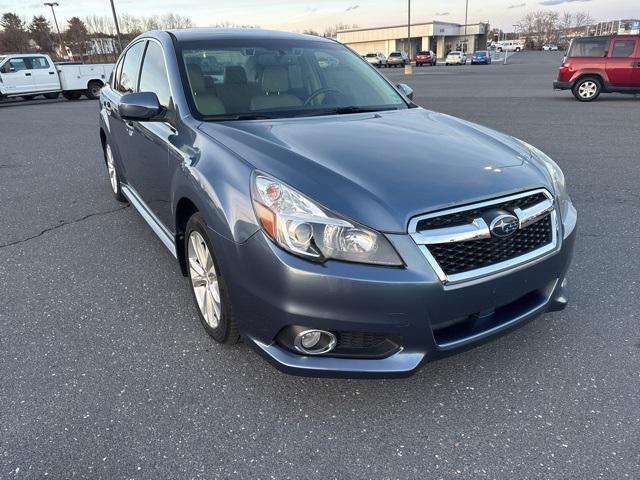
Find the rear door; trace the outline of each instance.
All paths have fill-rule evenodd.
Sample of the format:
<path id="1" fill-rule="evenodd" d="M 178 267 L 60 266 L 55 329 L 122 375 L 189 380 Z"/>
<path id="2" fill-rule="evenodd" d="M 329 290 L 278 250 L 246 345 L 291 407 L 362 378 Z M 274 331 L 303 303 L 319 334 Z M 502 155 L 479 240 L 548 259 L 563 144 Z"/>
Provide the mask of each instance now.
<path id="1" fill-rule="evenodd" d="M 615 87 L 632 87 L 632 73 L 634 69 L 637 39 L 633 38 L 619 38 L 612 39 L 609 46 L 609 54 L 606 63 L 606 71 L 610 84 Z"/>
<path id="2" fill-rule="evenodd" d="M 22 93 L 28 93 L 33 92 L 35 88 L 32 77 L 32 73 L 27 64 L 26 57 L 13 57 L 4 63 L 0 71 L 0 75 L 2 76 L 3 90 L 6 95 L 10 95 Z"/>
<path id="3" fill-rule="evenodd" d="M 636 50 L 632 61 L 631 78 L 630 87 L 640 89 L 640 39 L 636 38 Z"/>
<path id="4" fill-rule="evenodd" d="M 27 64 L 32 74 L 31 75 L 35 91 L 51 91 L 60 89 L 59 79 L 54 65 L 45 56 L 34 56 L 32 57 L 26 57 Z"/>

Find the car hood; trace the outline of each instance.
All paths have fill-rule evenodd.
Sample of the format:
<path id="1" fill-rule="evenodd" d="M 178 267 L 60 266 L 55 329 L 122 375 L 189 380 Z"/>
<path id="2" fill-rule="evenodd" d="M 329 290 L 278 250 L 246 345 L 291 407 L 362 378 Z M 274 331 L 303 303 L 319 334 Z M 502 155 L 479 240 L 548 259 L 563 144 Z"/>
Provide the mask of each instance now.
<path id="1" fill-rule="evenodd" d="M 397 111 L 258 121 L 204 122 L 198 128 L 260 171 L 273 175 L 333 211 L 383 232 L 405 233 L 410 218 L 416 215 L 449 207 L 543 186 L 550 188 L 547 178 L 540 167 L 529 161 L 530 153 L 525 147 L 510 136 L 446 115 L 416 108 Z"/>

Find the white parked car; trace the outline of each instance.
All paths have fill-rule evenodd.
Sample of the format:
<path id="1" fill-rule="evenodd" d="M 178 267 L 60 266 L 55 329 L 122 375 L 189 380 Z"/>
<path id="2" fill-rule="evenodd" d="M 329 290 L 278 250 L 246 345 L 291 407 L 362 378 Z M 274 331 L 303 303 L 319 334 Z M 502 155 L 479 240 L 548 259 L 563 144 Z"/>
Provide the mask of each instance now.
<path id="1" fill-rule="evenodd" d="M 11 97 L 21 97 L 25 99 L 31 99 L 35 96 L 41 94 L 48 98 L 57 98 L 60 93 L 69 100 L 76 100 L 83 94 L 88 98 L 93 99 L 98 98 L 100 90 L 107 82 L 113 68 L 113 64 L 85 64 L 65 63 L 55 64 L 48 55 L 40 54 L 13 54 L 0 57 L 0 98 Z"/>
<path id="2" fill-rule="evenodd" d="M 451 51 L 447 56 L 445 60 L 445 65 L 465 65 L 467 61 L 467 57 L 465 53 L 461 51 Z"/>
<path id="3" fill-rule="evenodd" d="M 387 66 L 387 61 L 386 57 L 383 53 L 379 52 L 373 53 L 366 53 L 365 60 L 369 63 L 377 67 L 383 67 Z"/>
<path id="4" fill-rule="evenodd" d="M 558 46 L 553 44 L 544 44 L 542 48 L 543 51 L 558 51 Z"/>
<path id="5" fill-rule="evenodd" d="M 523 41 L 519 40 L 514 40 L 512 41 L 504 41 L 496 43 L 496 50 L 499 52 L 507 51 L 508 52 L 517 52 L 521 51 L 525 49 L 525 45 Z"/>

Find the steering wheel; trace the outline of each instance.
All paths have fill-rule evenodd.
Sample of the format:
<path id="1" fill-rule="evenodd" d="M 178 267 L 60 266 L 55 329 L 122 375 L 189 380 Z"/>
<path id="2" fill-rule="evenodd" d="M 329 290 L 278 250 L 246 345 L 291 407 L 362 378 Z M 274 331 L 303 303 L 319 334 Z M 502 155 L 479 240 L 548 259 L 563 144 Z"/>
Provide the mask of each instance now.
<path id="1" fill-rule="evenodd" d="M 321 88 L 317 90 L 310 94 L 308 98 L 304 101 L 304 106 L 308 106 L 312 101 L 320 95 L 324 94 L 333 93 L 340 95 L 342 95 L 342 92 L 338 90 L 333 88 L 329 88 L 325 87 L 326 88 Z"/>

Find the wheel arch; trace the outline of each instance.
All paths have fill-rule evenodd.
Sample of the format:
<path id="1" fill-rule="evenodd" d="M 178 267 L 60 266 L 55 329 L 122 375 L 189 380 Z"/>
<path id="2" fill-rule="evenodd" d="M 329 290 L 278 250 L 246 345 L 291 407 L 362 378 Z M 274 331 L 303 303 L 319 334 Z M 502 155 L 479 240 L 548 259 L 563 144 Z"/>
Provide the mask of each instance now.
<path id="1" fill-rule="evenodd" d="M 177 202 L 175 210 L 175 239 L 177 256 L 182 274 L 186 277 L 188 275 L 187 264 L 184 245 L 185 239 L 185 232 L 188 221 L 195 214 L 201 210 L 196 205 L 189 197 L 183 196 Z"/>

